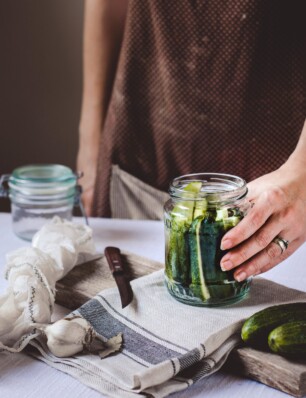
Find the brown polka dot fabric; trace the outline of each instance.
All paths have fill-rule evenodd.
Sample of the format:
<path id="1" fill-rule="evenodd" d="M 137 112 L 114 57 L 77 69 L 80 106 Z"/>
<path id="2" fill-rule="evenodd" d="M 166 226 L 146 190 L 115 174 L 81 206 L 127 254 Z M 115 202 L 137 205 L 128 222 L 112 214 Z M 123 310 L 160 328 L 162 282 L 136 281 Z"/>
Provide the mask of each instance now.
<path id="1" fill-rule="evenodd" d="M 111 164 L 117 164 L 125 171 L 160 190 L 167 191 L 170 181 L 175 177 L 186 173 L 205 172 L 220 172 L 238 175 L 249 181 L 277 168 L 284 163 L 297 144 L 305 117 L 306 99 L 306 2 L 302 0 L 187 0 L 129 0 L 129 8 L 120 59 L 105 125 L 102 135 L 94 204 L 94 214 L 98 216 L 110 216 L 109 185 Z"/>

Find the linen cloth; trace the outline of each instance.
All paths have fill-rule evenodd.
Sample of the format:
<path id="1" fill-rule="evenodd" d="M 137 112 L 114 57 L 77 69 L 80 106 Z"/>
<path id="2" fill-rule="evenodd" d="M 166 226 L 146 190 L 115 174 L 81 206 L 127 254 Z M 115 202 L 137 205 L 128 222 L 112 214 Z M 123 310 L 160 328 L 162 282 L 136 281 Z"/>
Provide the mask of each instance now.
<path id="1" fill-rule="evenodd" d="M 232 349 L 240 344 L 240 331 L 243 321 L 252 314 L 268 306 L 287 302 L 306 301 L 306 293 L 291 289 L 262 278 L 254 278 L 249 296 L 244 300 L 231 306 L 220 308 L 204 308 L 188 306 L 175 300 L 167 291 L 163 281 L 163 271 L 161 270 L 132 282 L 134 297 L 132 303 L 123 310 L 117 289 L 109 289 L 102 292 L 74 312 L 87 319 L 98 333 L 106 339 L 120 332 L 123 332 L 123 348 L 121 352 L 102 360 L 95 354 L 83 354 L 68 358 L 56 358 L 48 350 L 43 340 L 32 341 L 29 352 L 34 356 L 52 366 L 71 375 L 87 385 L 110 397 L 134 398 L 139 396 L 161 398 L 178 391 L 184 390 L 197 381 L 214 373 L 223 365 Z"/>
<path id="2" fill-rule="evenodd" d="M 8 288 L 6 293 L 0 297 L 0 349 L 12 352 L 19 352 L 27 345 L 29 341 L 38 335 L 35 331 L 35 323 L 50 323 L 55 299 L 55 282 L 64 277 L 78 262 L 95 253 L 95 249 L 92 237 L 92 231 L 88 226 L 73 223 L 54 216 L 52 221 L 41 228 L 34 236 L 32 242 L 32 247 L 24 247 L 7 254 L 6 275 L 8 282 Z"/>

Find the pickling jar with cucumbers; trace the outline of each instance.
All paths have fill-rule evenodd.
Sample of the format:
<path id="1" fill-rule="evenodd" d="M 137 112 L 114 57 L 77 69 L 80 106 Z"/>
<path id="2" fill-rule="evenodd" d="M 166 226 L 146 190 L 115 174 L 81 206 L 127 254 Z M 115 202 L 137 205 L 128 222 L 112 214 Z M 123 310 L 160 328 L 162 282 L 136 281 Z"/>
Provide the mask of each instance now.
<path id="1" fill-rule="evenodd" d="M 185 175 L 174 179 L 169 188 L 170 198 L 166 203 L 164 209 L 165 239 L 165 283 L 171 295 L 178 300 L 184 303 L 197 306 L 222 306 L 234 303 L 246 297 L 250 287 L 251 279 L 240 282 L 234 280 L 233 271 L 222 271 L 220 264 L 221 258 L 227 253 L 220 248 L 222 237 L 240 222 L 250 208 L 250 204 L 246 198 L 247 192 L 246 182 L 242 178 L 227 174 L 207 173 Z"/>

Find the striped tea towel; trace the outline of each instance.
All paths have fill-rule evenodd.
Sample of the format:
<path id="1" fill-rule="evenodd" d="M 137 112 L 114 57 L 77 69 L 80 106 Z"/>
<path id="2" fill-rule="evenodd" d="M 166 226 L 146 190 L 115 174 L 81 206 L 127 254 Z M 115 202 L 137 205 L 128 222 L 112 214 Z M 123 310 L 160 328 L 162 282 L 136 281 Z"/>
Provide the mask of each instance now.
<path id="1" fill-rule="evenodd" d="M 32 341 L 31 354 L 52 366 L 73 376 L 85 384 L 110 397 L 122 398 L 149 397 L 160 398 L 187 388 L 198 380 L 215 372 L 224 364 L 230 352 L 240 341 L 240 329 L 244 320 L 255 312 L 274 304 L 297 301 L 306 301 L 306 293 L 294 290 L 261 278 L 255 278 L 248 298 L 231 306 L 220 308 L 204 308 L 188 306 L 177 301 L 169 295 L 163 281 L 163 271 L 161 270 L 131 282 L 134 293 L 133 303 L 121 310 L 121 302 L 117 289 L 110 289 L 102 292 L 85 304 L 76 312 L 88 320 L 97 332 L 106 338 L 110 338 L 119 332 L 123 333 L 124 346 L 121 352 L 101 360 L 98 355 L 84 354 L 69 358 L 56 358 L 48 350 L 42 341 Z"/>

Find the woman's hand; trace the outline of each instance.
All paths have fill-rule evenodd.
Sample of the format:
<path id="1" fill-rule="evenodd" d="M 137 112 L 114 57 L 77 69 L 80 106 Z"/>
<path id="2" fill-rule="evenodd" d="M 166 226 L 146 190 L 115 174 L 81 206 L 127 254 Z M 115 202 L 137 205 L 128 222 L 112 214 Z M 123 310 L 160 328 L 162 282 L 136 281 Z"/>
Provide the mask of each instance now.
<path id="1" fill-rule="evenodd" d="M 249 191 L 248 198 L 252 204 L 251 208 L 245 218 L 234 228 L 223 237 L 221 245 L 222 250 L 231 250 L 221 259 L 221 269 L 226 270 L 235 269 L 234 276 L 237 281 L 241 281 L 247 278 L 267 271 L 291 255 L 300 246 L 306 241 L 306 165 L 304 160 L 293 156 L 279 169 L 255 180 L 248 184 Z M 284 251 L 272 240 L 277 236 L 289 242 L 288 249 Z"/>

